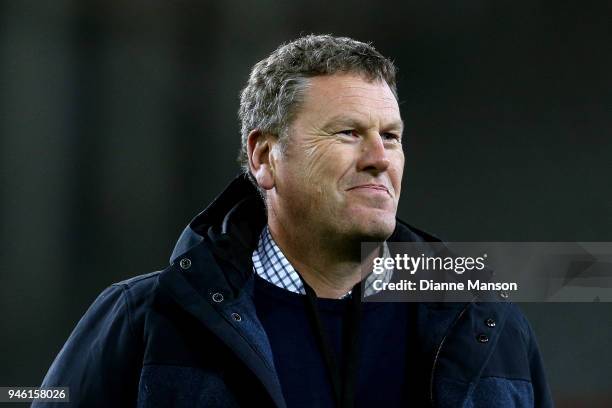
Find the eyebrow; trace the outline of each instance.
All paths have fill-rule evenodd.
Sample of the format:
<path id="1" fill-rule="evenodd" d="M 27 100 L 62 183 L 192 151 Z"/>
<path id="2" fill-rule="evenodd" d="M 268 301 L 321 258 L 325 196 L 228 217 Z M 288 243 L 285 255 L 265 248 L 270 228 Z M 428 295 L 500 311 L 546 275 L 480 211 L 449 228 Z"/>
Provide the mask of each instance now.
<path id="1" fill-rule="evenodd" d="M 363 122 L 356 118 L 345 114 L 341 114 L 332 117 L 326 121 L 323 127 L 325 129 L 333 125 L 340 124 L 355 128 L 363 128 Z M 388 124 L 383 128 L 390 129 L 396 129 L 403 133 L 404 125 L 403 120 L 399 119 Z"/>

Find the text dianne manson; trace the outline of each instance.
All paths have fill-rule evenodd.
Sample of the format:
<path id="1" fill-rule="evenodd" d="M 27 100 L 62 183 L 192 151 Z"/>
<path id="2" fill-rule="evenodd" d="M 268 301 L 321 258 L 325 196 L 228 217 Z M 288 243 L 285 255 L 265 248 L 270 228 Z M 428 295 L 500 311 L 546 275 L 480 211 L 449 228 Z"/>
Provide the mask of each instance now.
<path id="1" fill-rule="evenodd" d="M 482 282 L 479 280 L 467 280 L 467 290 L 494 291 L 518 291 L 518 284 L 513 282 Z M 418 290 L 423 291 L 462 291 L 466 290 L 464 282 L 436 282 L 432 280 L 425 280 L 421 279 L 418 284 Z M 385 282 L 376 280 L 374 283 L 374 290 L 390 290 L 409 291 L 416 290 L 416 284 L 408 280 L 401 280 L 398 282 Z"/>

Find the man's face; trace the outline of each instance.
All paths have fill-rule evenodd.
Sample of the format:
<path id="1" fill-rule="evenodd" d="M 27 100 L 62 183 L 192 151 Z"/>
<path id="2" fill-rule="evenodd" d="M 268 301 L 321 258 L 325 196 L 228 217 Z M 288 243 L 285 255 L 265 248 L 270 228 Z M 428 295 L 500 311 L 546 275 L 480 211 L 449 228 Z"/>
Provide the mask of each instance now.
<path id="1" fill-rule="evenodd" d="M 395 227 L 395 218 L 400 192 L 404 161 L 401 140 L 403 126 L 397 102 L 386 82 L 369 82 L 357 74 L 312 77 L 304 102 L 291 124 L 285 151 L 275 148 L 274 193 L 270 197 L 271 210 L 276 211 L 286 228 L 299 227 L 323 238 L 340 237 L 363 240 L 383 240 L 389 238 Z"/>

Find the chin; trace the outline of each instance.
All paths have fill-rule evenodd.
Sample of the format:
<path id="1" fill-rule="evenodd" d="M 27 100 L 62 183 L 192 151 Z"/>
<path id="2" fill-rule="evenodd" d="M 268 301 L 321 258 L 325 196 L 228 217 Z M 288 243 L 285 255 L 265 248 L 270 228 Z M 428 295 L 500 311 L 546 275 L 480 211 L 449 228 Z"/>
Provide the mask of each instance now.
<path id="1" fill-rule="evenodd" d="M 360 241 L 365 242 L 367 241 L 378 242 L 387 240 L 393 233 L 396 224 L 395 217 L 390 218 L 392 219 L 362 219 L 360 223 L 355 229 L 356 235 L 360 237 Z"/>
<path id="2" fill-rule="evenodd" d="M 360 208 L 356 211 L 351 211 L 351 214 L 346 218 L 353 223 L 351 230 L 363 237 L 362 241 L 372 240 L 370 241 L 383 241 L 389 238 L 394 231 L 396 224 L 395 211 L 377 209 L 369 208 L 364 210 Z"/>

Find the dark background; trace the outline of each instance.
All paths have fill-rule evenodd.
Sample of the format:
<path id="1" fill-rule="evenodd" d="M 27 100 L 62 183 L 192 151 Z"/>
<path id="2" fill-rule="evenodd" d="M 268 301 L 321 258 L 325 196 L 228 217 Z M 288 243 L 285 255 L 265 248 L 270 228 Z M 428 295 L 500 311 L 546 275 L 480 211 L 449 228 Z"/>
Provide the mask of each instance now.
<path id="1" fill-rule="evenodd" d="M 84 311 L 102 289 L 114 281 L 164 267 L 180 230 L 236 175 L 239 142 L 238 95 L 252 65 L 282 43 L 306 33 L 333 33 L 371 42 L 398 65 L 402 114 L 407 126 L 405 137 L 406 164 L 399 217 L 421 228 L 453 241 L 612 241 L 612 139 L 612 64 L 611 1 L 575 2 L 526 0 L 407 2 L 400 3 L 308 1 L 38 1 L 24 0 L 0 4 L 0 386 L 39 384 L 50 363 Z M 612 406 L 612 304 L 522 304 L 538 335 L 555 398 L 560 406 Z"/>

